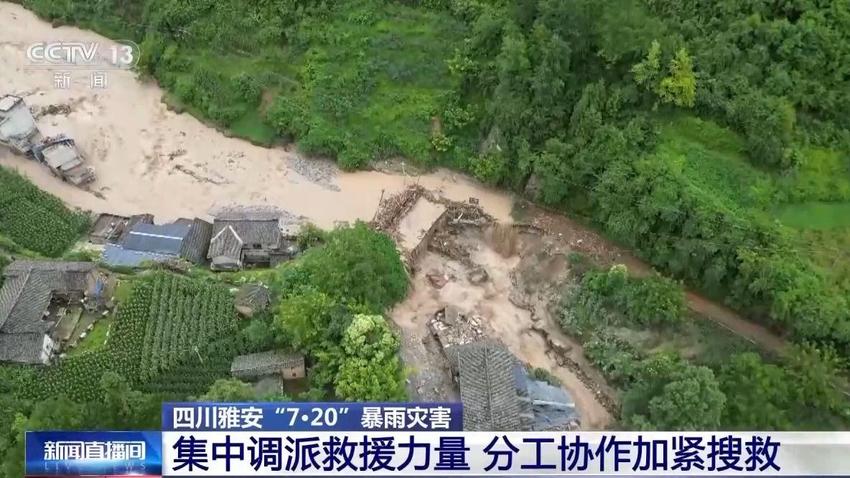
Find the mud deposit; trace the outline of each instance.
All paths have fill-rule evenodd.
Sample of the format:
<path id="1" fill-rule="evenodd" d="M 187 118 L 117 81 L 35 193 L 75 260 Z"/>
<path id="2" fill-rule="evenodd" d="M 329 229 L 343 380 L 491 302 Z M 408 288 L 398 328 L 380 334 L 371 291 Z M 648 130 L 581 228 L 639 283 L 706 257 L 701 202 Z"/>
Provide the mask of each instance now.
<path id="1" fill-rule="evenodd" d="M 451 379 L 448 365 L 435 339 L 431 336 L 427 324 L 435 312 L 449 306 L 454 307 L 480 324 L 481 334 L 501 342 L 523 362 L 546 369 L 559 379 L 575 401 L 584 429 L 602 429 L 612 423 L 613 417 L 605 405 L 605 394 L 613 394 L 612 390 L 594 383 L 594 379 L 602 380 L 583 359 L 580 346 L 561 333 L 551 316 L 549 309 L 559 287 L 569 276 L 568 264 L 561 252 L 551 248 L 552 244 L 544 238 L 534 234 L 514 234 L 509 239 L 504 232 L 484 231 L 469 227 L 457 240 L 460 246 L 469 250 L 469 263 L 464 264 L 433 251 L 426 252 L 418 259 L 409 297 L 392 311 L 391 316 L 409 339 L 404 342 L 404 358 L 412 369 L 410 389 L 422 399 L 447 399 L 455 396 L 455 385 L 448 389 L 451 393 L 441 395 L 435 390 L 445 390 Z M 473 271 L 486 271 L 485 281 Z M 551 340 L 557 345 L 557 350 L 553 349 Z M 502 239 L 494 242 L 493 237 Z"/>

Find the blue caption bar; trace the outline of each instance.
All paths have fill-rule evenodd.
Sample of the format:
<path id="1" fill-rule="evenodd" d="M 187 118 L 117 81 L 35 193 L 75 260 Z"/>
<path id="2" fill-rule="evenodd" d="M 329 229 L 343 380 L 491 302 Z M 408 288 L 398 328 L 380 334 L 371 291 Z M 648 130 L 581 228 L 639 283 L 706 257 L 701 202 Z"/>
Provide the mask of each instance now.
<path id="1" fill-rule="evenodd" d="M 129 475 L 161 475 L 162 467 L 162 436 L 160 432 L 88 432 L 84 431 L 66 432 L 26 432 L 26 476 Z"/>
<path id="2" fill-rule="evenodd" d="M 458 403 L 245 403 L 164 403 L 163 407 L 162 420 L 163 431 L 381 431 L 463 431 L 462 405 Z"/>

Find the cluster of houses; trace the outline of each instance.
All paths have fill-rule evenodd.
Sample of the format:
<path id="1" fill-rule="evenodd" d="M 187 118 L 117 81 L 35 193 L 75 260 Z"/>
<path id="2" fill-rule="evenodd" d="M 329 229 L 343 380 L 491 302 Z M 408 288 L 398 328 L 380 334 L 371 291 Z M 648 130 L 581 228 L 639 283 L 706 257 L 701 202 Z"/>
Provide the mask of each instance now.
<path id="1" fill-rule="evenodd" d="M 112 267 L 138 267 L 150 262 L 165 263 L 183 260 L 198 265 L 208 265 L 215 271 L 231 271 L 252 266 L 274 266 L 283 261 L 291 259 L 298 251 L 295 240 L 300 224 L 282 223 L 280 213 L 243 209 L 233 209 L 216 216 L 212 223 L 199 218 L 189 219 L 182 218 L 168 224 L 155 224 L 152 215 L 140 215 L 125 217 L 103 214 L 96 221 L 90 238 L 91 242 L 104 245 L 102 261 Z"/>
<path id="2" fill-rule="evenodd" d="M 102 261 L 109 266 L 134 268 L 153 263 L 188 263 L 210 266 L 213 270 L 228 271 L 257 266 L 273 266 L 297 255 L 295 237 L 301 225 L 296 222 L 283 222 L 281 214 L 266 211 L 258 212 L 247 208 L 230 210 L 216 216 L 212 223 L 198 218 L 181 219 L 165 224 L 155 224 L 153 216 L 144 214 L 127 217 L 105 214 L 98 216 L 89 238 L 91 243 L 102 246 Z M 91 322 L 110 309 L 114 278 L 91 262 L 45 261 L 17 260 L 2 270 L 4 280 L 0 292 L 0 362 L 47 365 L 67 345 L 72 345 L 91 328 Z M 304 377 L 303 357 L 270 352 L 264 355 L 239 357 L 234 364 L 234 376 L 250 378 L 265 377 L 290 380 Z M 240 314 L 247 317 L 269 305 L 268 289 L 255 285 L 245 287 L 236 294 L 236 307 Z"/>

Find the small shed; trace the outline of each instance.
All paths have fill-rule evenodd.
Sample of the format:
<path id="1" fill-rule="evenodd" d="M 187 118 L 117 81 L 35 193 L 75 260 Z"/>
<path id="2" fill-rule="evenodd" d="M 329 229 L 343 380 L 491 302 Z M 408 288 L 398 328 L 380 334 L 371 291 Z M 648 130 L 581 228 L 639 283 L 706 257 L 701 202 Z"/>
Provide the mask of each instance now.
<path id="1" fill-rule="evenodd" d="M 234 359 L 231 366 L 231 375 L 240 380 L 252 381 L 266 377 L 278 375 L 285 380 L 301 379 L 306 376 L 305 364 L 303 355 L 287 353 L 280 351 L 268 351 L 239 356 Z"/>

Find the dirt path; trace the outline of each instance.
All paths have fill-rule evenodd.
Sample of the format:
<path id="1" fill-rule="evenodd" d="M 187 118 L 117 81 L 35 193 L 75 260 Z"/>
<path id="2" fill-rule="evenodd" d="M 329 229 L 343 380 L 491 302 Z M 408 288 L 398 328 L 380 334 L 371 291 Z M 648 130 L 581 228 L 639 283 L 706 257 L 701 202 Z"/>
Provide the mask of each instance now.
<path id="1" fill-rule="evenodd" d="M 626 250 L 611 242 L 595 231 L 565 216 L 547 211 L 541 208 L 528 205 L 524 208 L 530 223 L 545 230 L 576 250 L 589 255 L 597 262 L 604 264 L 624 263 L 632 274 L 643 277 L 653 273 L 652 267 Z M 769 352 L 780 355 L 785 351 L 788 345 L 786 341 L 762 325 L 749 321 L 733 310 L 703 297 L 697 293 L 686 289 L 686 306 L 701 317 L 711 320 L 730 331 Z"/>
<path id="2" fill-rule="evenodd" d="M 788 343 L 783 339 L 764 327 L 745 319 L 732 309 L 718 304 L 691 291 L 686 291 L 686 299 L 688 308 L 699 316 L 707 318 L 767 351 L 777 355 L 781 355 L 788 349 Z"/>

